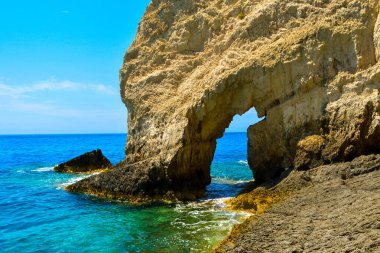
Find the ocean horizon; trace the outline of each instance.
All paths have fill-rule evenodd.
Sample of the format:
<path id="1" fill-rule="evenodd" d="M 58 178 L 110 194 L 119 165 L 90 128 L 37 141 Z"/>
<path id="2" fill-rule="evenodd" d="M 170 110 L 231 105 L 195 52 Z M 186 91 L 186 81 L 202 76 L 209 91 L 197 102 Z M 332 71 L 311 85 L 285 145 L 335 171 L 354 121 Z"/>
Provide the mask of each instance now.
<path id="1" fill-rule="evenodd" d="M 52 135 L 52 136 L 57 135 L 126 135 L 127 137 L 127 133 L 36 133 L 38 134 L 30 133 L 10 133 L 8 134 L 0 134 L 0 136 L 39 136 L 39 135 L 43 136 Z M 246 132 L 234 131 L 232 132 L 225 132 L 225 134 L 246 134 Z"/>

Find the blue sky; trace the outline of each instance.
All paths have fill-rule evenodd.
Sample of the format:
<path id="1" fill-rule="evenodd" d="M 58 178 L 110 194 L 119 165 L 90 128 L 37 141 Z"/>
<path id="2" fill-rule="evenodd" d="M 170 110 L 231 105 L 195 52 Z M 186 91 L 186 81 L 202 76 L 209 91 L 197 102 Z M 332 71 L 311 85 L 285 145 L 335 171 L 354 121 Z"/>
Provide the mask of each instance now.
<path id="1" fill-rule="evenodd" d="M 0 134 L 80 133 L 122 133 L 127 131 L 126 117 L 127 111 L 120 99 L 118 73 L 125 51 L 133 41 L 138 23 L 150 0 L 115 0 L 111 1 L 97 0 L 52 0 L 21 1 L 15 0 L 0 2 Z M 231 124 L 229 131 L 245 131 L 249 124 L 257 121 L 256 112 L 252 110 Z"/>

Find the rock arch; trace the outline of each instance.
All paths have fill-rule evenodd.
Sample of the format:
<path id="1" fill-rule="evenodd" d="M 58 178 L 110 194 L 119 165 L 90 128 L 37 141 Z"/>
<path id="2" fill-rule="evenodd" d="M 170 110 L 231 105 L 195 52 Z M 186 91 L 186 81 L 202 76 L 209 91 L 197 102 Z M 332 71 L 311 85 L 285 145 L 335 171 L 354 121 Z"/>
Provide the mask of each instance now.
<path id="1" fill-rule="evenodd" d="M 298 150 L 305 159 L 320 159 L 315 164 L 347 159 L 353 155 L 369 152 L 367 146 L 377 149 L 379 144 L 374 142 L 379 136 L 379 65 L 376 61 L 376 53 L 379 49 L 377 15 L 379 11 L 378 0 L 324 1 L 303 0 L 299 1 L 268 0 L 256 1 L 180 1 L 154 0 L 149 6 L 140 24 L 136 38 L 124 58 L 124 63 L 120 73 L 122 98 L 128 109 L 128 139 L 126 147 L 126 159 L 113 170 L 84 180 L 69 187 L 71 191 L 88 192 L 101 196 L 139 200 L 146 198 L 191 199 L 201 196 L 210 180 L 209 171 L 215 149 L 216 139 L 221 137 L 235 114 L 242 114 L 254 106 L 260 117 L 267 116 L 265 120 L 249 128 L 249 163 L 257 179 L 262 181 L 275 177 L 285 168 L 294 165 Z M 298 146 L 299 140 L 312 135 L 322 136 L 325 154 L 314 155 L 320 151 Z M 357 122 L 352 125 L 344 112 L 351 112 Z M 359 136 L 350 138 L 344 137 L 348 133 Z M 347 126 L 343 131 L 339 131 L 340 125 Z M 330 150 L 340 150 L 334 156 Z M 347 105 L 347 97 L 353 101 Z"/>

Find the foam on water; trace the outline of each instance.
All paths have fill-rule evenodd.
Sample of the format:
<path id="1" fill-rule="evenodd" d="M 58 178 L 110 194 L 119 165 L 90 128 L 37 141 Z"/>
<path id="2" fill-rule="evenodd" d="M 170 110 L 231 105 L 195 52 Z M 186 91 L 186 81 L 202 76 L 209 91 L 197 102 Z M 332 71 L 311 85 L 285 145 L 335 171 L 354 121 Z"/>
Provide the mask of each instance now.
<path id="1" fill-rule="evenodd" d="M 213 238 L 210 236 L 208 239 L 205 235 L 209 235 L 210 232 L 219 230 L 222 228 L 230 230 L 233 225 L 242 222 L 242 220 L 250 216 L 250 214 L 245 212 L 235 212 L 227 210 L 226 200 L 231 198 L 217 198 L 215 199 L 208 199 L 201 201 L 187 203 L 177 204 L 173 210 L 181 215 L 171 222 L 171 226 L 175 227 L 178 231 L 190 231 L 187 233 L 199 236 L 204 236 L 206 241 L 212 242 Z M 199 248 L 195 247 L 192 251 L 198 252 Z M 211 220 L 210 217 L 214 217 Z"/>
<path id="2" fill-rule="evenodd" d="M 248 183 L 252 181 L 253 180 L 234 180 L 226 177 L 220 178 L 222 177 L 216 177 L 218 178 L 214 178 L 213 181 L 218 183 L 222 183 L 232 185 L 238 185 Z"/>
<path id="3" fill-rule="evenodd" d="M 246 160 L 239 160 L 238 162 L 239 164 L 248 165 L 248 161 Z"/>
<path id="4" fill-rule="evenodd" d="M 76 174 L 71 178 L 67 181 L 58 185 L 59 186 L 55 189 L 65 189 L 67 186 L 75 183 L 86 178 L 90 177 L 90 176 L 99 174 L 101 172 L 94 172 L 96 173 L 84 174 Z"/>
<path id="5" fill-rule="evenodd" d="M 44 172 L 53 171 L 54 169 L 54 167 L 43 167 L 36 169 L 35 169 L 31 171 L 38 172 Z"/>

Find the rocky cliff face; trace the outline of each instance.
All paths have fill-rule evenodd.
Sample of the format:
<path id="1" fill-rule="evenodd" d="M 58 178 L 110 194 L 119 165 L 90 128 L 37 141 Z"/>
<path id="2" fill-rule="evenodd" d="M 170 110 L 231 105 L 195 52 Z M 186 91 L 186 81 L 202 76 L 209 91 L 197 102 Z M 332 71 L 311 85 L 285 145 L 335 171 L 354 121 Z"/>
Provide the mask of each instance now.
<path id="1" fill-rule="evenodd" d="M 379 4 L 377 0 L 212 0 L 152 0 L 139 26 L 136 38 L 124 58 L 124 63 L 120 72 L 122 98 L 128 109 L 128 139 L 126 147 L 126 161 L 118 168 L 85 180 L 71 186 L 68 190 L 89 192 L 109 197 L 153 196 L 186 199 L 200 196 L 210 180 L 210 169 L 217 138 L 221 137 L 235 115 L 244 113 L 254 106 L 264 120 L 248 128 L 248 160 L 257 180 L 266 180 L 276 176 L 289 166 L 305 169 L 321 164 L 352 159 L 358 155 L 380 151 L 380 108 L 379 99 L 380 77 L 380 31 Z"/>

